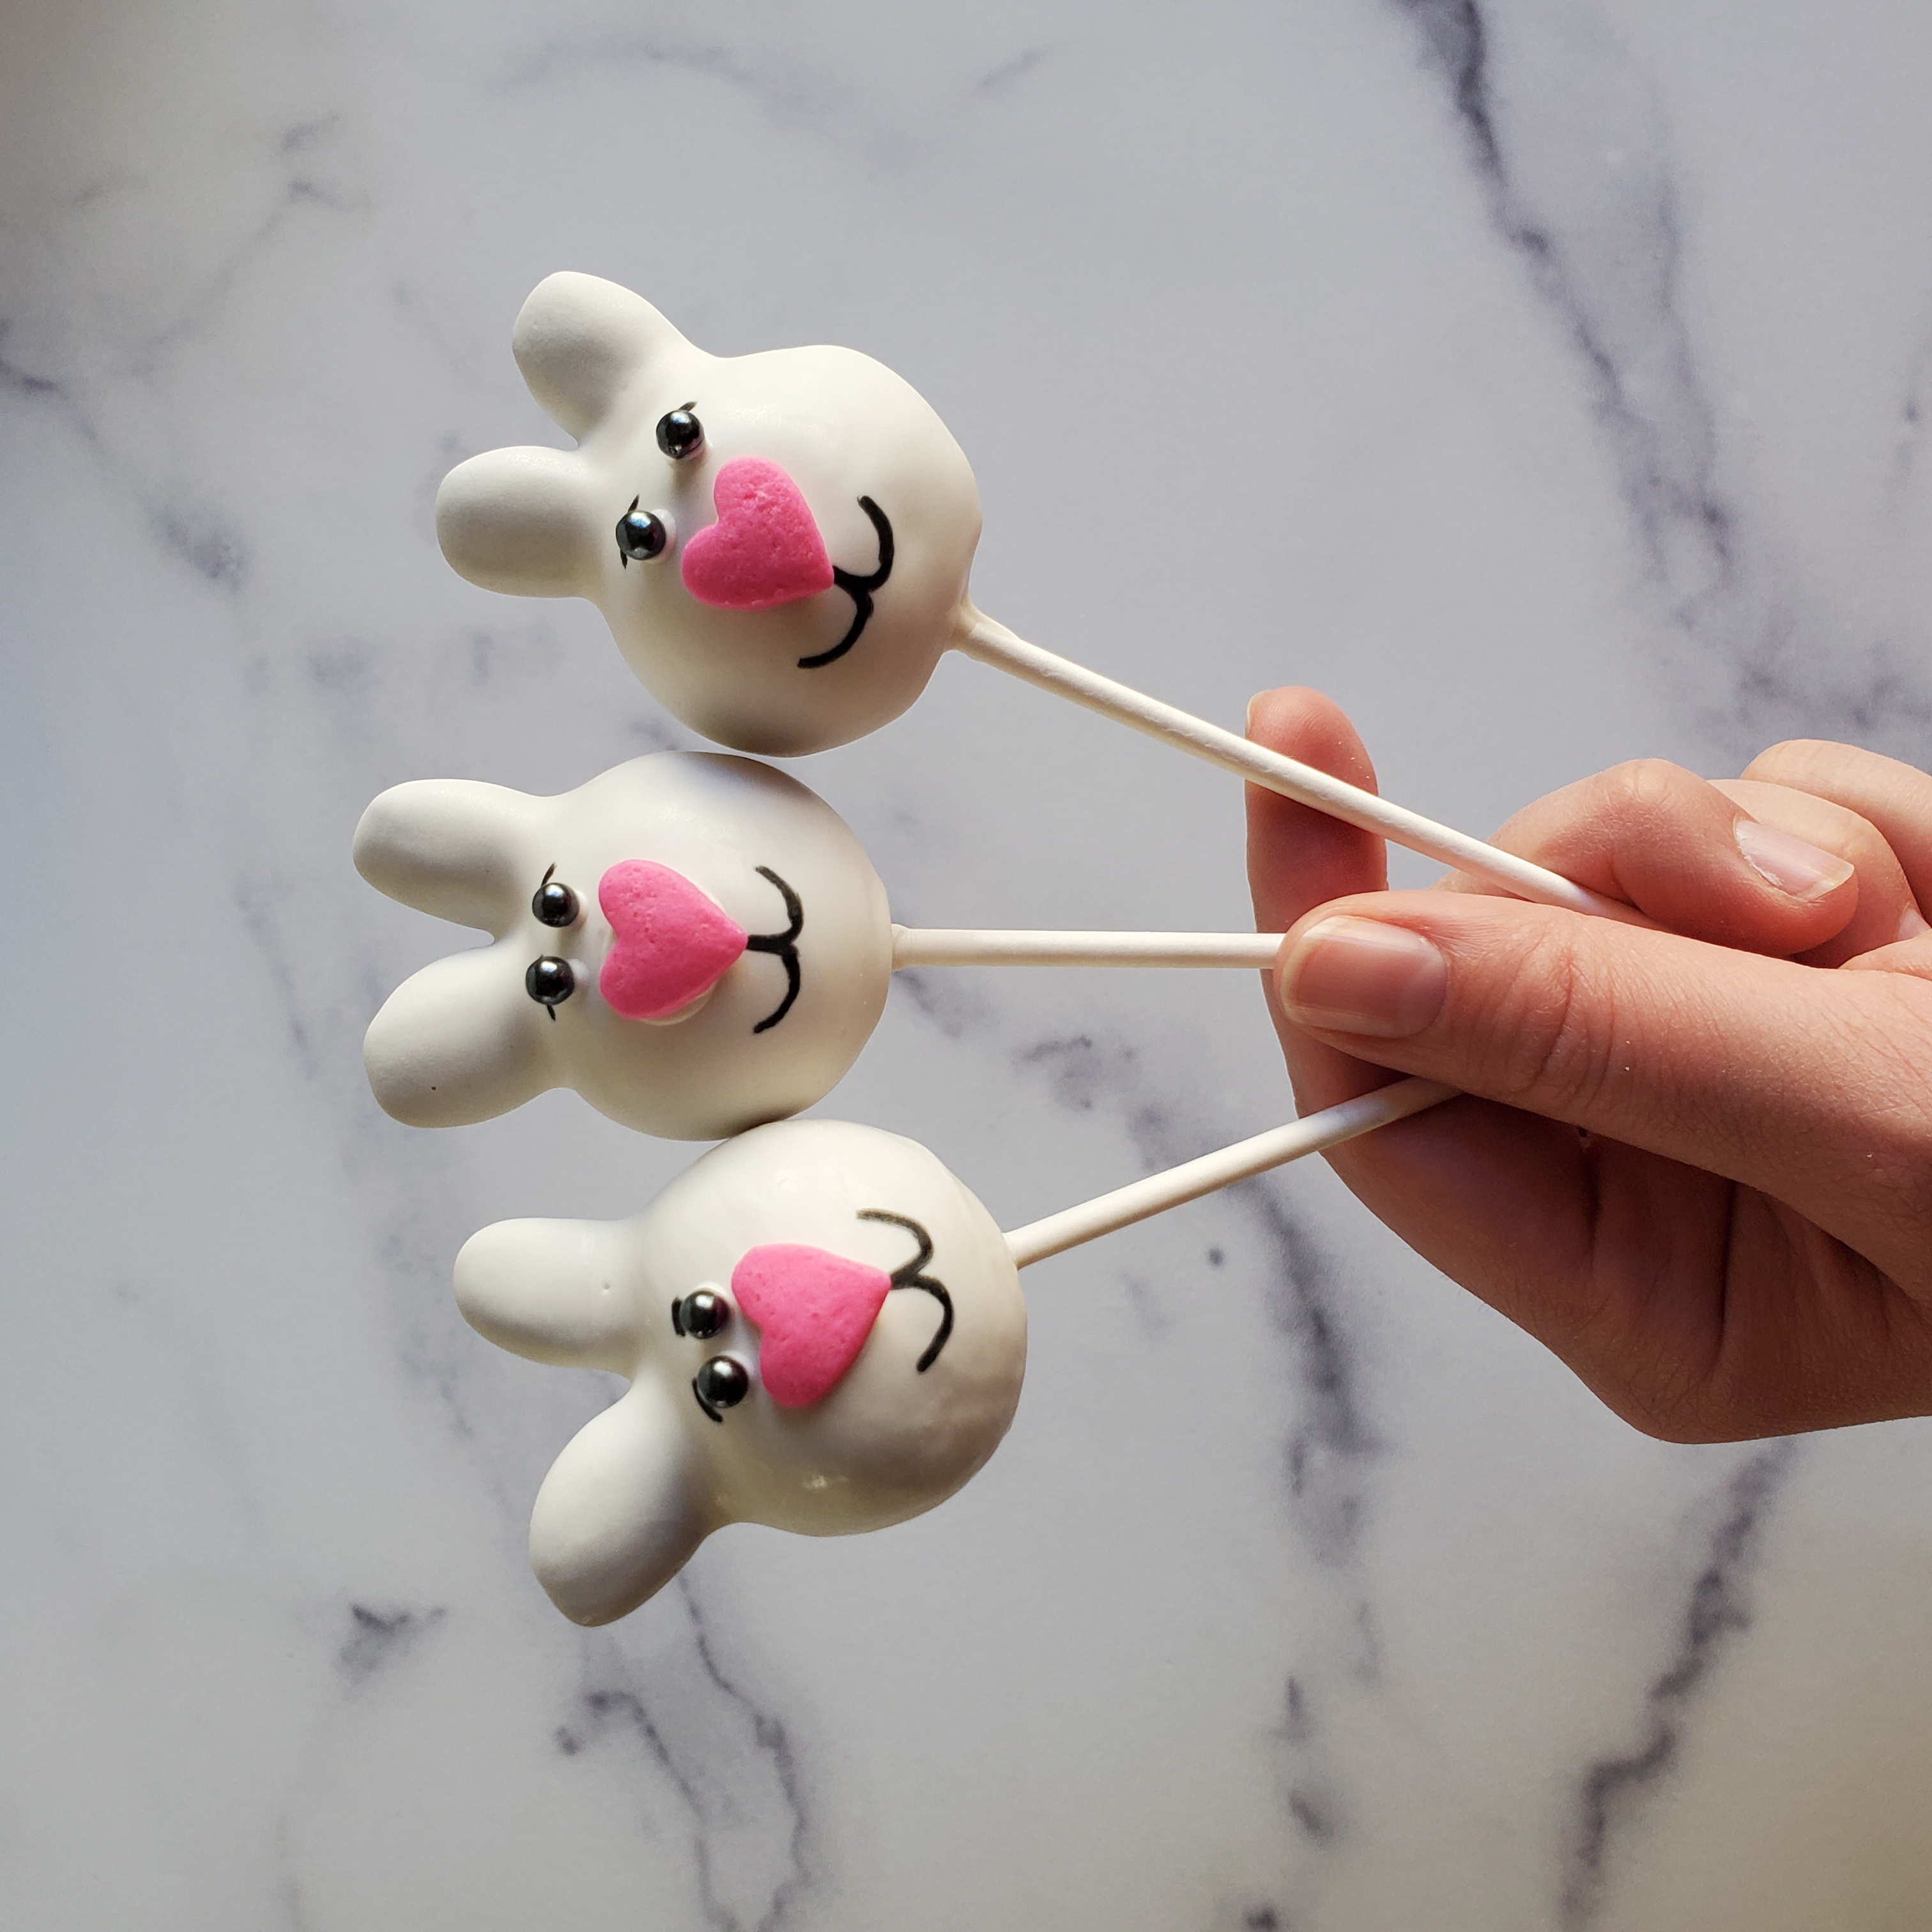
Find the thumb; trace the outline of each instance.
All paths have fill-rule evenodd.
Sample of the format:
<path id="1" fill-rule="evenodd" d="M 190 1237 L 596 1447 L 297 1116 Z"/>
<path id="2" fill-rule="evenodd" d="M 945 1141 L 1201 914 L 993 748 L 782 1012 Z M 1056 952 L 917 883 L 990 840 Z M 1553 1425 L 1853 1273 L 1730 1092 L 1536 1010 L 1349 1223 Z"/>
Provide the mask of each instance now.
<path id="1" fill-rule="evenodd" d="M 1932 1116 L 1923 1070 L 1932 1060 L 1932 986 L 1898 974 L 1833 972 L 1499 898 L 1409 892 L 1358 896 L 1318 908 L 1288 934 L 1278 971 L 1282 1006 L 1290 1021 L 1358 1058 L 1428 1077 L 1762 1190 L 1880 1261 L 1868 1241 L 1905 1204 L 1875 1196 L 1925 1173 Z"/>

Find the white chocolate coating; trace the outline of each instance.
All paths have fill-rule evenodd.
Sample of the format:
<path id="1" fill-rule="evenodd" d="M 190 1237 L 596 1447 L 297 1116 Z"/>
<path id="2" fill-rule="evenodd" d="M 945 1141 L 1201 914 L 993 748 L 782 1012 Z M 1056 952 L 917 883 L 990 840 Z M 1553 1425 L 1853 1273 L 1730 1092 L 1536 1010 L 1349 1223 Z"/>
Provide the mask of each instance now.
<path id="1" fill-rule="evenodd" d="M 636 1219 L 621 1222 L 525 1220 L 497 1223 L 471 1238 L 455 1264 L 456 1298 L 466 1320 L 498 1345 L 542 1362 L 601 1367 L 632 1378 L 630 1390 L 581 1430 L 554 1464 L 534 1506 L 532 1565 L 551 1599 L 574 1622 L 599 1624 L 625 1615 L 668 1582 L 711 1531 L 730 1521 L 754 1522 L 810 1534 L 849 1534 L 904 1520 L 942 1502 L 985 1464 L 1011 1423 L 1024 1371 L 1026 1315 L 1008 1244 L 987 1211 L 927 1150 L 903 1138 L 854 1124 L 815 1120 L 762 1126 L 704 1155 Z M 797 1244 L 891 1272 L 913 1259 L 918 1242 L 899 1222 L 866 1218 L 881 1210 L 918 1223 L 932 1249 L 923 1271 L 950 1296 L 952 1328 L 927 1370 L 916 1366 L 936 1338 L 940 1306 L 931 1293 L 908 1285 L 888 1293 L 856 1359 L 823 1398 L 802 1408 L 775 1403 L 759 1380 L 760 1331 L 740 1308 L 709 1339 L 677 1333 L 671 1305 L 700 1288 L 731 1300 L 733 1275 L 748 1251 L 769 1244 Z M 749 1394 L 713 1419 L 691 1386 L 701 1364 L 722 1353 L 749 1370 Z"/>
<path id="2" fill-rule="evenodd" d="M 580 445 L 574 451 L 506 448 L 474 457 L 446 476 L 436 501 L 437 535 L 452 566 L 484 587 L 528 596 L 582 596 L 598 604 L 635 674 L 670 711 L 709 739 L 746 752 L 791 756 L 846 742 L 889 722 L 913 704 L 960 628 L 981 516 L 976 484 L 964 456 L 935 412 L 902 377 L 856 350 L 804 346 L 726 358 L 698 350 L 644 299 L 606 280 L 567 272 L 547 278 L 526 302 L 514 328 L 513 349 L 534 396 Z M 727 609 L 698 602 L 686 587 L 678 564 L 683 544 L 716 519 L 712 487 L 724 464 L 746 456 L 779 466 L 802 494 L 833 566 L 863 578 L 881 563 L 881 536 L 859 500 L 868 497 L 890 522 L 894 555 L 860 635 L 835 662 L 802 668 L 799 661 L 834 650 L 855 621 L 860 600 L 837 585 L 772 609 Z M 670 541 L 650 561 L 625 560 L 614 532 L 633 504 L 662 518 Z M 680 461 L 664 454 L 656 438 L 660 418 L 688 404 L 704 425 L 704 450 Z"/>
<path id="3" fill-rule="evenodd" d="M 849 1067 L 878 1022 L 890 977 L 892 939 L 884 886 L 844 823 L 808 788 L 761 764 L 716 754 L 665 753 L 632 760 L 566 794 L 544 799 L 468 780 L 422 781 L 395 787 L 372 803 L 356 830 L 354 860 L 364 878 L 393 898 L 493 934 L 493 944 L 438 960 L 400 986 L 369 1027 L 364 1053 L 373 1089 L 386 1112 L 413 1125 L 448 1126 L 491 1118 L 554 1086 L 571 1086 L 607 1116 L 643 1132 L 674 1138 L 712 1139 L 793 1113 L 823 1097 Z M 799 992 L 782 1018 L 770 1023 L 788 990 L 784 958 L 770 951 L 746 950 L 705 995 L 668 1019 L 626 1018 L 605 1000 L 598 982 L 614 934 L 598 904 L 598 884 L 611 866 L 652 861 L 681 874 L 752 935 L 783 932 L 788 908 L 763 866 L 790 886 L 803 916 L 794 944 Z M 570 964 L 574 989 L 553 1008 L 531 998 L 525 980 L 532 962 L 547 956 Z M 580 907 L 574 923 L 561 931 L 538 922 L 532 901 L 546 874 L 574 890 Z"/>

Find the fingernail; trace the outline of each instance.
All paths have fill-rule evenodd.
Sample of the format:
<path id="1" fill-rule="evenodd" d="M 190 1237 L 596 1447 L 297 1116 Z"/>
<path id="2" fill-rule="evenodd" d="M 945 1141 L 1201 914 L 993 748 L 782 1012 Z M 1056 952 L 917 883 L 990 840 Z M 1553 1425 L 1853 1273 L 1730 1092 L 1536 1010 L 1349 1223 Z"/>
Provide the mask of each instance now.
<path id="1" fill-rule="evenodd" d="M 1760 875 L 1784 892 L 1801 899 L 1815 898 L 1836 888 L 1851 877 L 1854 868 L 1850 862 L 1823 850 L 1775 826 L 1742 817 L 1734 823 L 1734 836 L 1742 854 Z"/>
<path id="2" fill-rule="evenodd" d="M 1901 916 L 1896 941 L 1903 941 L 1915 938 L 1932 928 L 1916 905 L 1908 903 Z"/>
<path id="3" fill-rule="evenodd" d="M 1280 991 L 1287 1014 L 1297 1024 L 1387 1039 L 1408 1036 L 1425 1028 L 1438 1013 L 1447 991 L 1447 961 L 1431 941 L 1407 928 L 1338 914 L 1319 922 L 1301 935 L 1280 970 Z"/>

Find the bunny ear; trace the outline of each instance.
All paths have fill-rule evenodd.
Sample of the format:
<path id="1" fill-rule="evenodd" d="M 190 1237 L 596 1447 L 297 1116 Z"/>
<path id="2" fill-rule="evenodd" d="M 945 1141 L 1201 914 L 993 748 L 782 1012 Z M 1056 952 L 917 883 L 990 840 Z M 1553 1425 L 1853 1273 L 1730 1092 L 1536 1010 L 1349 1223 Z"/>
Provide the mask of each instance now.
<path id="1" fill-rule="evenodd" d="M 530 1545 L 532 1568 L 554 1604 L 575 1623 L 592 1626 L 609 1623 L 638 1606 L 674 1577 L 713 1526 L 700 1499 L 688 1441 L 668 1408 L 671 1393 L 646 1381 L 587 1424 L 560 1454 L 543 1483 L 533 1508 Z"/>
<path id="2" fill-rule="evenodd" d="M 407 1124 L 428 1127 L 467 1124 L 508 1112 L 554 1084 L 545 1063 L 539 1010 L 526 994 L 521 974 L 497 944 L 451 956 L 427 967 L 404 982 L 380 1009 L 365 1035 L 364 1058 L 372 1090 L 385 1112 Z"/>
<path id="3" fill-rule="evenodd" d="M 355 832 L 352 856 L 365 880 L 393 899 L 454 922 L 494 932 L 536 886 L 518 876 L 515 856 L 537 802 L 528 796 L 503 787 L 467 780 L 422 780 L 393 787 L 367 808 Z"/>
<path id="4" fill-rule="evenodd" d="M 454 1286 L 459 1310 L 472 1328 L 496 1346 L 530 1359 L 556 1365 L 597 1367 L 627 1374 L 635 1370 L 641 1341 L 636 1301 L 626 1285 L 634 1270 L 629 1223 L 584 1220 L 525 1219 L 495 1223 L 473 1234 L 461 1249 L 454 1265 Z M 662 1308 L 657 1312 L 668 1333 L 668 1318 Z"/>
<path id="5" fill-rule="evenodd" d="M 536 400 L 560 426 L 580 440 L 603 418 L 632 378 L 668 346 L 688 346 L 680 332 L 644 298 L 617 284 L 581 273 L 566 271 L 548 276 L 527 298 L 513 328 L 512 350 L 526 383 Z"/>
<path id="6" fill-rule="evenodd" d="M 597 546 L 624 509 L 621 502 L 606 518 L 594 500 L 594 484 L 574 454 L 544 448 L 515 447 L 488 452 L 470 459 L 444 477 L 434 506 L 438 540 L 447 560 L 461 576 L 485 589 L 527 596 L 562 596 L 586 592 L 595 580 Z"/>

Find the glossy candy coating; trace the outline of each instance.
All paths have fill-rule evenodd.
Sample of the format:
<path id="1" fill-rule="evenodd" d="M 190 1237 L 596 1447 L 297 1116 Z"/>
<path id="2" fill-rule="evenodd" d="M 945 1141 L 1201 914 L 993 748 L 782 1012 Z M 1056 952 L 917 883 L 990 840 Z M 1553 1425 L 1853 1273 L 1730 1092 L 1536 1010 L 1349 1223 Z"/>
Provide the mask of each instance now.
<path id="1" fill-rule="evenodd" d="M 371 804 L 356 833 L 355 862 L 373 885 L 404 903 L 492 934 L 494 944 L 438 960 L 400 986 L 370 1025 L 364 1051 L 372 1088 L 387 1112 L 416 1126 L 453 1125 L 498 1115 L 554 1086 L 571 1086 L 611 1119 L 653 1135 L 708 1140 L 791 1114 L 823 1097 L 856 1058 L 881 1012 L 891 971 L 892 935 L 884 886 L 844 824 L 810 790 L 766 766 L 721 754 L 665 753 L 630 760 L 566 794 L 545 799 L 469 780 L 423 781 L 396 787 Z"/>
<path id="2" fill-rule="evenodd" d="M 970 466 L 935 412 L 898 375 L 857 351 L 820 345 L 720 358 L 695 347 L 646 301 L 612 283 L 568 272 L 547 278 L 527 300 L 513 330 L 512 348 L 533 395 L 578 446 L 499 448 L 470 459 L 446 478 L 436 505 L 438 536 L 452 566 L 484 587 L 527 596 L 582 596 L 598 604 L 634 674 L 670 710 L 706 737 L 745 752 L 791 756 L 848 742 L 892 720 L 914 701 L 960 628 L 981 513 Z"/>
<path id="3" fill-rule="evenodd" d="M 670 1580 L 710 1532 L 730 1521 L 754 1522 L 814 1535 L 869 1531 L 924 1512 L 954 1492 L 985 1463 L 1010 1424 L 1024 1376 L 1026 1323 L 1017 1273 L 1004 1237 L 986 1210 L 926 1149 L 897 1136 L 847 1123 L 813 1119 L 758 1127 L 702 1156 L 635 1220 L 617 1222 L 526 1220 L 499 1223 L 471 1238 L 455 1264 L 456 1298 L 466 1319 L 494 1342 L 538 1361 L 609 1370 L 631 1378 L 630 1390 L 584 1429 L 558 1457 L 536 1498 L 530 1538 L 532 1567 L 554 1602 L 575 1622 L 597 1624 L 626 1614 Z M 779 1402 L 762 1385 L 760 1357 L 780 1332 L 806 1354 L 827 1280 L 838 1274 L 890 1283 L 857 1351 L 813 1400 Z M 679 1318 L 700 1293 L 732 1308 L 728 1318 L 689 1333 Z M 760 1324 L 732 1289 L 758 1263 Z M 786 1256 L 794 1261 L 799 1293 L 787 1294 Z"/>

